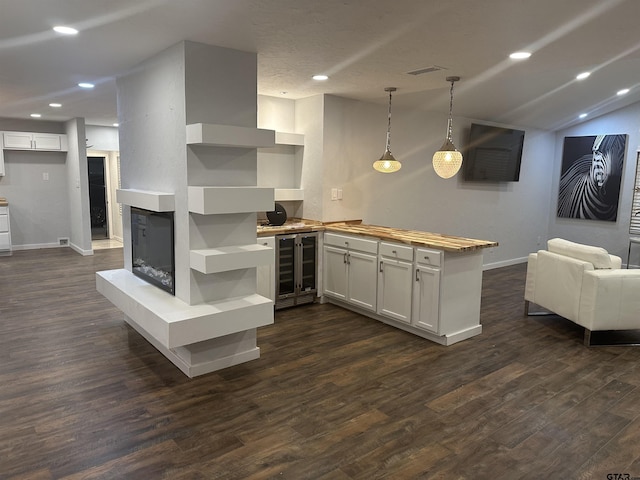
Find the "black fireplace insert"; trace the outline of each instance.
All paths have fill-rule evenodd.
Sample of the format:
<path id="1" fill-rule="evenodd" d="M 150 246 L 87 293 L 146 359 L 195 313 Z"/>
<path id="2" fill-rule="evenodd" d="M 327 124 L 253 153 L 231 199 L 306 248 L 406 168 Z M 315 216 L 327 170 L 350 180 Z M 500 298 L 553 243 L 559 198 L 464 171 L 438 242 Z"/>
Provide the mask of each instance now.
<path id="1" fill-rule="evenodd" d="M 133 273 L 144 280 L 174 295 L 175 291 L 174 277 L 175 267 L 174 240 L 174 217 L 173 212 L 155 212 L 131 206 L 132 269 Z"/>

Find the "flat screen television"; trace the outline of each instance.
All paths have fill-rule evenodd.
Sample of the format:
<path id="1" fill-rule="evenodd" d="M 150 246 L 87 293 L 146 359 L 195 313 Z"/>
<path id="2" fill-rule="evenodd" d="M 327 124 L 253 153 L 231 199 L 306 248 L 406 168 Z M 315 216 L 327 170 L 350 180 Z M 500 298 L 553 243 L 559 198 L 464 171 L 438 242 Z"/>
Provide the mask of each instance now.
<path id="1" fill-rule="evenodd" d="M 519 181 L 519 177 L 525 132 L 521 130 L 478 124 L 471 124 L 468 143 L 463 153 L 463 178 L 467 181 L 513 182 Z"/>

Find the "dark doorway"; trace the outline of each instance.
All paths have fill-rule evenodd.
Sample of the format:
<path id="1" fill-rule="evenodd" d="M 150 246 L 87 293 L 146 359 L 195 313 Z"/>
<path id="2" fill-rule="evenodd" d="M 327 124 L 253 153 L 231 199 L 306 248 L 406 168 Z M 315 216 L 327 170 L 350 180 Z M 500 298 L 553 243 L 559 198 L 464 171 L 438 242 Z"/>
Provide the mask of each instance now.
<path id="1" fill-rule="evenodd" d="M 90 204 L 90 212 L 92 239 L 100 239 L 109 238 L 107 218 L 106 184 L 105 179 L 105 157 L 88 157 L 89 196 Z"/>

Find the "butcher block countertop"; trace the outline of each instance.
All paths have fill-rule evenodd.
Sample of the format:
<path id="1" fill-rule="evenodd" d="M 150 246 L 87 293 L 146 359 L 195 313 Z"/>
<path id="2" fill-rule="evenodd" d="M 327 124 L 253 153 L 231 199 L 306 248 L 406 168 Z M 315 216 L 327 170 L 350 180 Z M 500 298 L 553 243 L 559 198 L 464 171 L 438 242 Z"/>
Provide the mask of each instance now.
<path id="1" fill-rule="evenodd" d="M 257 236 L 261 237 L 295 233 L 301 233 L 317 231 L 327 231 L 355 235 L 362 235 L 377 238 L 381 240 L 391 241 L 408 244 L 413 246 L 433 248 L 453 252 L 463 252 L 498 246 L 498 242 L 466 238 L 420 231 L 408 230 L 381 226 L 362 224 L 360 220 L 322 223 L 318 221 L 298 218 L 292 218 L 280 226 L 257 225 Z"/>
<path id="2" fill-rule="evenodd" d="M 395 228 L 372 225 L 349 223 L 332 223 L 323 225 L 326 231 L 355 235 L 364 235 L 384 240 L 407 244 L 415 246 L 433 248 L 451 252 L 464 252 L 498 246 L 498 242 L 459 237 L 448 235 L 419 231 L 399 229 Z"/>
<path id="3" fill-rule="evenodd" d="M 257 228 L 257 236 L 260 237 L 298 233 L 303 233 L 315 231 L 324 231 L 324 226 L 322 222 L 305 219 L 293 218 L 288 220 L 282 226 L 258 225 Z"/>

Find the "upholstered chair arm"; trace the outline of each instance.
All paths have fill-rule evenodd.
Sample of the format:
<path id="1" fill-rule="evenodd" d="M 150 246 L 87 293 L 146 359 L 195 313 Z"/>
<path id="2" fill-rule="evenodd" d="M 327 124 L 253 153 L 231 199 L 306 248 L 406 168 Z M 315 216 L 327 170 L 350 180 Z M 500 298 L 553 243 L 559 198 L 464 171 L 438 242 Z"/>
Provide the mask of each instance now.
<path id="1" fill-rule="evenodd" d="M 577 323 L 592 331 L 605 330 L 615 330 L 640 329 L 640 269 L 617 269 L 613 270 L 601 269 L 601 270 L 584 271 L 579 313 Z"/>

